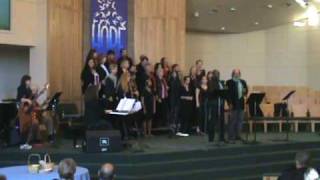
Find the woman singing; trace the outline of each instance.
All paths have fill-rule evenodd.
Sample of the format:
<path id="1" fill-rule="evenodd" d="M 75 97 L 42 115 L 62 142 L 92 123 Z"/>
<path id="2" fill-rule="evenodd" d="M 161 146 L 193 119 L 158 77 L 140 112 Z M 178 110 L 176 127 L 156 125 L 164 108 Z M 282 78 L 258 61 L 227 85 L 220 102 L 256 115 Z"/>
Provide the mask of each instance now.
<path id="1" fill-rule="evenodd" d="M 147 78 L 145 88 L 142 93 L 141 99 L 142 99 L 143 108 L 145 117 L 144 118 L 143 126 L 144 130 L 144 135 L 148 137 L 152 136 L 151 132 L 152 128 L 152 123 L 153 117 L 155 113 L 155 98 L 154 94 L 152 90 L 152 80 Z"/>
<path id="2" fill-rule="evenodd" d="M 181 90 L 180 97 L 180 101 L 181 107 L 180 109 L 181 125 L 180 131 L 175 135 L 179 136 L 189 136 L 190 128 L 190 124 L 193 116 L 192 116 L 194 108 L 194 94 L 190 88 L 190 78 L 189 76 L 185 76 L 183 80 L 183 86 Z"/>
<path id="3" fill-rule="evenodd" d="M 88 87 L 88 86 L 93 85 L 100 85 L 100 80 L 98 72 L 96 70 L 96 65 L 94 59 L 90 58 L 92 59 L 87 59 L 84 69 L 83 69 L 81 74 L 82 88 L 82 93 L 84 94 Z"/>
<path id="4" fill-rule="evenodd" d="M 196 88 L 196 105 L 198 113 L 198 114 L 197 121 L 198 119 L 197 128 L 197 132 L 199 135 L 203 135 L 205 131 L 206 132 L 208 116 L 208 83 L 207 78 L 205 75 L 201 77 L 201 79 L 199 87 Z"/>

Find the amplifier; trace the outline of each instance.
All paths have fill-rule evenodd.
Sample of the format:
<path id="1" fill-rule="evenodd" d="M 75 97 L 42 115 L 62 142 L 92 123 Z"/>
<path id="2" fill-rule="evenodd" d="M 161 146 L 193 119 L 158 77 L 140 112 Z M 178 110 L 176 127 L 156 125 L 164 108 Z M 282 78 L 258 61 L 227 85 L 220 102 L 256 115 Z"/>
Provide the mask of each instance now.
<path id="1" fill-rule="evenodd" d="M 110 130 L 103 130 L 105 131 L 99 130 L 100 131 L 94 130 L 88 130 L 87 132 L 86 130 L 86 135 L 83 148 L 85 152 L 92 153 L 99 153 L 114 152 L 118 152 L 122 151 L 123 147 L 121 138 L 120 131 Z"/>

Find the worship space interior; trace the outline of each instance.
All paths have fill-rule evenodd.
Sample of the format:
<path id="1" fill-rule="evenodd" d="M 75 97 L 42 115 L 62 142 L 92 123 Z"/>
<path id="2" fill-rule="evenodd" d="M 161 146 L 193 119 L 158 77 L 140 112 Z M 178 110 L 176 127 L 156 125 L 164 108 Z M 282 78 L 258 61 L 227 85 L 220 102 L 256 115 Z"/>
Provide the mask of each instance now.
<path id="1" fill-rule="evenodd" d="M 320 180 L 320 0 L 0 0 L 0 180 L 183 180 Z"/>

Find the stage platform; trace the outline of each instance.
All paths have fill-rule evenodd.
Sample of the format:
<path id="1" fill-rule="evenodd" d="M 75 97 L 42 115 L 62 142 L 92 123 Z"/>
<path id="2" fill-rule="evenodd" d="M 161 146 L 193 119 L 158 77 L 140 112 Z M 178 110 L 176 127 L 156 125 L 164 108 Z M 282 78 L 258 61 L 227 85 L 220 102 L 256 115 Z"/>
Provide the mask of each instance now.
<path id="1" fill-rule="evenodd" d="M 164 135 L 129 141 L 132 146 L 119 153 L 95 154 L 91 154 L 83 153 L 81 149 L 73 149 L 71 140 L 63 139 L 58 140 L 57 145 L 50 147 L 35 148 L 30 151 L 20 151 L 17 146 L 0 150 L 0 167 L 25 164 L 29 153 L 50 153 L 54 162 L 69 157 L 74 158 L 80 166 L 88 167 L 93 178 L 102 163 L 109 162 L 116 164 L 117 170 L 117 179 L 151 179 L 155 180 L 184 179 L 230 179 L 262 179 L 263 174 L 272 173 L 278 173 L 293 162 L 295 152 L 305 149 L 311 151 L 314 156 L 315 164 L 320 166 L 320 135 L 313 133 L 290 133 L 290 138 L 288 142 L 278 141 L 286 138 L 284 133 L 258 133 L 257 139 L 260 144 L 250 145 L 244 144 L 240 141 L 235 144 L 230 144 L 219 146 L 214 143 L 208 143 L 205 136 L 178 137 L 170 138 Z"/>

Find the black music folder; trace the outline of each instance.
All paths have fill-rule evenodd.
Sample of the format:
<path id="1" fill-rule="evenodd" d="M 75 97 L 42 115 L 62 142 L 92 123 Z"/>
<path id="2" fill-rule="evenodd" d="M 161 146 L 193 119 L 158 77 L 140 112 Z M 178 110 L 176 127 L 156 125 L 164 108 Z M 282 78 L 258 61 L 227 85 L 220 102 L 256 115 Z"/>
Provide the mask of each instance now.
<path id="1" fill-rule="evenodd" d="M 261 109 L 260 110 L 260 105 L 263 100 L 265 96 L 265 93 L 259 92 L 254 92 L 253 94 L 252 92 L 247 100 L 247 104 L 249 104 L 249 112 L 251 117 L 263 117 L 263 113 Z"/>

